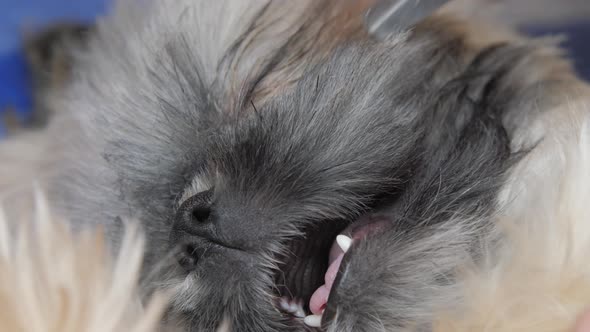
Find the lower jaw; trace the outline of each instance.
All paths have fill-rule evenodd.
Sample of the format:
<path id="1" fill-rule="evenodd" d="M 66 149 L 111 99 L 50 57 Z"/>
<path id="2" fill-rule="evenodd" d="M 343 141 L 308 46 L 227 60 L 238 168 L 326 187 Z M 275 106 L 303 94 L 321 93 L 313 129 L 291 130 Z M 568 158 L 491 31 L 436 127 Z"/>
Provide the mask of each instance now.
<path id="1" fill-rule="evenodd" d="M 299 281 L 308 283 L 306 287 L 301 284 L 295 287 L 302 287 L 303 291 L 297 293 L 300 297 L 296 299 L 291 298 L 287 284 L 278 305 L 282 302 L 282 309 L 295 317 L 300 317 L 310 312 L 313 314 L 305 318 L 305 322 L 310 326 L 317 327 L 322 318 L 322 314 L 328 303 L 328 299 L 333 287 L 334 281 L 340 270 L 342 261 L 346 252 L 350 246 L 359 241 L 363 241 L 374 234 L 378 234 L 386 230 L 391 222 L 387 217 L 375 216 L 366 216 L 352 223 L 336 222 L 332 224 L 326 223 L 314 229 L 308 230 L 316 234 L 320 234 L 323 241 L 313 242 L 313 238 L 303 238 L 292 243 L 291 247 L 299 254 L 303 253 L 303 257 L 297 255 L 297 262 L 309 263 L 313 261 L 312 272 L 314 277 L 307 280 L 303 278 Z M 343 249 L 341 241 L 335 241 L 338 234 L 340 239 L 347 239 Z M 302 271 L 293 267 L 290 271 Z M 301 246 L 308 249 L 301 251 Z M 317 255 L 317 252 L 328 254 Z M 298 308 L 295 304 L 301 304 Z"/>

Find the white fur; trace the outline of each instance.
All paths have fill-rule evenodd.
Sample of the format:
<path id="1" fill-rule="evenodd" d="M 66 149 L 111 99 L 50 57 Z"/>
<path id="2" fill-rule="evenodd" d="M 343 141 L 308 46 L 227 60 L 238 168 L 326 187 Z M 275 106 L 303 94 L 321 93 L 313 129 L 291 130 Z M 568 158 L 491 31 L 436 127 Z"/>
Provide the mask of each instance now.
<path id="1" fill-rule="evenodd" d="M 35 197 L 35 220 L 8 220 L 0 211 L 0 330 L 14 332 L 155 332 L 165 305 L 164 297 L 157 295 L 150 301 L 146 308 L 142 308 L 136 286 L 143 252 L 143 238 L 133 227 L 128 230 L 117 259 L 112 260 L 100 232 L 87 233 L 76 236 L 72 235 L 65 224 L 53 219 L 43 196 L 37 191 Z"/>
<path id="2" fill-rule="evenodd" d="M 579 315 L 590 306 L 590 266 L 588 262 L 590 244 L 590 104 L 581 102 L 567 106 L 571 113 L 583 114 L 577 119 L 572 119 L 562 126 L 559 135 L 549 135 L 541 150 L 522 163 L 514 174 L 513 182 L 521 181 L 526 183 L 518 198 L 508 204 L 515 204 L 516 208 L 508 209 L 509 213 L 499 216 L 500 228 L 508 238 L 497 260 L 491 258 L 484 267 L 467 269 L 464 275 L 464 290 L 465 304 L 455 312 L 442 312 L 435 332 L 489 331 L 494 332 L 551 332 L 572 331 Z"/>

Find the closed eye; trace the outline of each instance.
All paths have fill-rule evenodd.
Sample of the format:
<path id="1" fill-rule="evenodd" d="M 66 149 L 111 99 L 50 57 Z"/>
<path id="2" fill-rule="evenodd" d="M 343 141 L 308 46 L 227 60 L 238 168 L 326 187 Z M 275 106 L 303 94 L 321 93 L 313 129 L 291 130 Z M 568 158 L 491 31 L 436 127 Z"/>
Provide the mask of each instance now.
<path id="1" fill-rule="evenodd" d="M 176 206 L 178 208 L 184 202 L 188 199 L 202 192 L 207 191 L 213 188 L 213 182 L 208 175 L 204 174 L 199 174 L 193 178 L 189 184 L 184 190 L 177 201 Z"/>

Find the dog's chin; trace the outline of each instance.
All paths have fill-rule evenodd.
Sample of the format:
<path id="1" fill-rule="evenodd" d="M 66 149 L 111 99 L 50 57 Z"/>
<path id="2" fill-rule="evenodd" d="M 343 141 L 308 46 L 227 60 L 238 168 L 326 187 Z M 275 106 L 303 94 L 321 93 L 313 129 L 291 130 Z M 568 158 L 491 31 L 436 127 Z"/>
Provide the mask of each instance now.
<path id="1" fill-rule="evenodd" d="M 310 316 L 305 322 L 317 327 L 321 320 L 321 316 L 328 306 L 338 306 L 334 301 L 329 301 L 331 293 L 337 291 L 338 279 L 345 269 L 348 260 L 347 256 L 355 253 L 348 250 L 362 241 L 370 241 L 372 236 L 380 234 L 388 228 L 391 223 L 390 219 L 384 216 L 366 215 L 353 222 L 333 221 L 327 221 L 306 229 L 303 237 L 293 239 L 287 244 L 289 254 L 282 258 L 282 263 L 275 277 L 278 294 L 277 307 L 284 315 L 296 318 L 303 318 Z"/>

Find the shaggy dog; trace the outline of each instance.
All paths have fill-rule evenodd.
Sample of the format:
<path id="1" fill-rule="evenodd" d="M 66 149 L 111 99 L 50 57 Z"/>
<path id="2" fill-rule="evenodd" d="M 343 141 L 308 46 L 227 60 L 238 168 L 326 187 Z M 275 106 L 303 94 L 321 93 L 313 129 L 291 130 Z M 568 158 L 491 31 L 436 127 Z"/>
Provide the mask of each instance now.
<path id="1" fill-rule="evenodd" d="M 56 210 L 78 230 L 103 226 L 111 250 L 125 250 L 123 219 L 139 219 L 147 241 L 141 292 L 164 289 L 172 293 L 165 321 L 184 330 L 205 331 L 223 328 L 240 331 L 295 331 L 319 328 L 331 331 L 472 330 L 538 330 L 539 317 L 552 320 L 542 328 L 567 329 L 588 300 L 582 292 L 585 272 L 579 261 L 586 246 L 583 207 L 587 136 L 588 87 L 578 79 L 550 41 L 532 41 L 495 29 L 436 14 L 379 42 L 364 32 L 362 15 L 372 1 L 245 2 L 229 1 L 160 1 L 140 7 L 124 5 L 98 27 L 84 48 L 73 52 L 75 61 L 69 85 L 49 93 L 47 102 L 55 112 L 46 130 L 18 135 L 0 147 L 3 162 L 0 179 L 10 219 L 25 218 L 32 205 L 26 185 L 35 177 L 47 188 Z M 100 301 L 100 295 L 89 294 L 86 301 Z M 520 283 L 534 271 L 534 282 Z M 542 306 L 522 309 L 533 302 Z M 541 287 L 547 295 L 541 303 Z"/>

